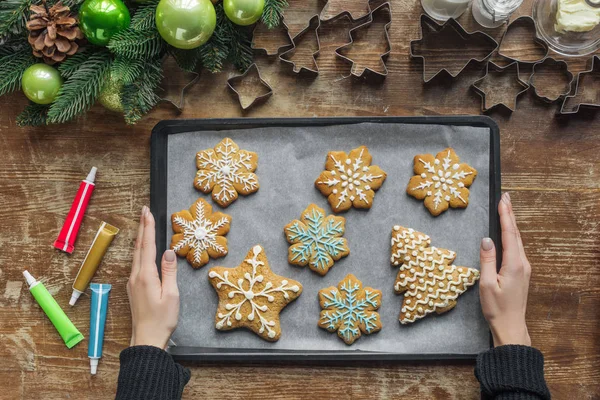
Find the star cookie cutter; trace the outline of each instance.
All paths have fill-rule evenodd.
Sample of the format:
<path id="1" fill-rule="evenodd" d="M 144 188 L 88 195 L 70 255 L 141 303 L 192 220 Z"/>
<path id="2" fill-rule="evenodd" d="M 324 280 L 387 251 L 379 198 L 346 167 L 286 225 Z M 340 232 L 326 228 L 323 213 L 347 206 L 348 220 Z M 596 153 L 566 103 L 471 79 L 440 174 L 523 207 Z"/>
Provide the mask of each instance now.
<path id="1" fill-rule="evenodd" d="M 314 15 L 310 20 L 309 24 L 299 33 L 293 38 L 288 34 L 292 44 L 290 49 L 279 55 L 279 59 L 283 62 L 292 66 L 292 72 L 299 74 L 303 72 L 316 77 L 319 73 L 318 65 L 316 60 L 320 52 L 320 41 L 319 37 L 320 21 L 319 15 Z M 296 53 L 298 46 L 297 44 L 303 39 L 306 34 L 314 30 L 315 33 L 317 48 L 312 54 L 312 60 L 315 67 L 307 67 L 303 65 L 299 67 L 297 63 L 287 58 L 292 56 Z"/>
<path id="2" fill-rule="evenodd" d="M 371 11 L 366 22 L 354 28 L 349 31 L 349 38 L 350 42 L 337 48 L 335 51 L 336 56 L 341 59 L 350 64 L 351 68 L 350 72 L 353 77 L 360 78 L 365 77 L 369 75 L 384 79 L 388 73 L 386 62 L 391 52 L 391 41 L 389 35 L 389 29 L 392 23 L 392 17 L 391 6 L 389 2 L 387 2 L 380 5 Z M 357 41 L 356 37 L 361 31 L 368 30 L 369 28 L 375 21 L 374 15 L 378 15 L 383 13 L 387 13 L 389 20 L 384 26 L 384 31 L 386 43 L 386 50 L 380 57 L 383 68 L 383 72 L 377 71 L 369 67 L 363 67 L 359 73 L 355 71 L 356 66 L 359 65 L 356 61 L 343 54 L 344 51 L 354 46 Z"/>
<path id="3" fill-rule="evenodd" d="M 575 87 L 575 91 L 573 95 L 569 95 L 565 97 L 559 113 L 563 115 L 575 114 L 579 112 L 581 107 L 588 108 L 600 108 L 600 56 L 592 56 L 591 69 L 578 73 Z M 581 87 L 585 78 L 591 79 L 597 81 L 596 85 L 592 84 L 590 88 L 593 94 L 569 109 L 567 111 L 567 106 L 570 100 L 576 98 L 580 93 L 580 85 Z M 593 98 L 596 100 L 584 100 L 588 98 Z"/>
<path id="4" fill-rule="evenodd" d="M 263 23 L 257 23 L 253 31 L 253 35 L 251 44 L 251 48 L 260 52 L 262 52 L 268 56 L 273 56 L 279 54 L 283 50 L 288 48 L 293 45 L 293 44 L 289 35 L 289 28 L 285 21 L 281 17 L 280 24 L 277 28 L 271 29 L 267 28 Z M 283 31 L 288 43 L 281 45 L 275 49 L 261 45 L 263 37 L 271 37 L 275 34 L 277 34 L 277 31 Z"/>
<path id="5" fill-rule="evenodd" d="M 548 103 L 554 103 L 570 93 L 574 76 L 569 70 L 566 62 L 562 61 L 558 61 L 552 58 L 546 58 L 542 61 L 534 64 L 532 70 L 532 74 L 528 83 L 533 88 L 534 94 L 536 97 Z M 560 85 L 555 82 L 562 79 L 565 82 L 563 91 L 559 92 L 555 90 L 553 96 L 542 94 L 547 92 L 549 86 L 540 85 L 535 83 L 540 79 L 544 79 L 545 83 L 550 83 L 551 87 L 556 88 Z M 543 78 L 543 75 L 547 75 L 549 77 Z M 557 79 L 559 74 L 561 78 Z"/>
<path id="6" fill-rule="evenodd" d="M 426 84 L 444 71 L 454 79 L 473 61 L 482 62 L 488 59 L 499 47 L 499 43 L 483 31 L 468 32 L 455 20 L 451 18 L 441 25 L 425 14 L 422 14 L 420 19 L 421 33 L 421 38 L 410 42 L 410 57 L 423 59 L 423 79 Z M 469 42 L 479 42 L 480 48 L 469 48 L 464 45 Z M 448 63 L 452 62 L 466 53 L 468 59 L 464 57 L 449 68 Z M 428 39 L 432 35 L 439 36 L 443 33 L 440 38 Z M 434 67 L 431 71 L 429 66 L 431 62 Z"/>
<path id="7" fill-rule="evenodd" d="M 510 23 L 503 35 L 498 50 L 498 55 L 499 55 L 511 61 L 517 61 L 524 64 L 533 64 L 541 62 L 548 56 L 549 50 L 548 44 L 541 38 L 538 35 L 537 25 L 535 20 L 529 16 L 521 16 Z M 533 33 L 533 41 L 544 49 L 543 57 L 533 60 L 523 59 L 517 56 L 512 56 L 506 53 L 507 49 L 503 49 L 503 45 L 508 41 L 507 39 L 515 29 L 530 29 Z M 511 52 L 520 53 L 531 50 L 528 48 L 518 48 L 520 49 L 511 50 Z"/>
<path id="8" fill-rule="evenodd" d="M 235 76 L 227 80 L 228 87 L 230 88 L 237 98 L 243 111 L 245 111 L 257 104 L 265 101 L 273 94 L 273 90 L 269 83 L 264 80 L 261 75 L 258 67 L 254 62 L 243 74 Z M 257 95 L 250 103 L 245 104 L 243 100 L 243 94 L 235 87 L 246 80 L 249 74 L 255 74 L 258 79 L 259 83 L 268 90 L 263 94 Z"/>
<path id="9" fill-rule="evenodd" d="M 482 97 L 482 111 L 486 112 L 499 106 L 503 106 L 511 112 L 515 112 L 518 97 L 529 89 L 530 85 L 526 82 L 520 79 L 518 62 L 514 62 L 503 67 L 499 66 L 491 61 L 486 64 L 486 72 L 484 76 L 473 83 L 472 88 Z M 487 104 L 488 99 L 496 93 L 506 92 L 506 87 L 492 87 L 490 92 L 480 86 L 485 80 L 494 75 L 501 75 L 512 72 L 515 73 L 516 81 L 523 89 L 518 92 L 514 97 L 514 104 L 508 103 L 505 98 L 495 102 L 489 106 Z"/>

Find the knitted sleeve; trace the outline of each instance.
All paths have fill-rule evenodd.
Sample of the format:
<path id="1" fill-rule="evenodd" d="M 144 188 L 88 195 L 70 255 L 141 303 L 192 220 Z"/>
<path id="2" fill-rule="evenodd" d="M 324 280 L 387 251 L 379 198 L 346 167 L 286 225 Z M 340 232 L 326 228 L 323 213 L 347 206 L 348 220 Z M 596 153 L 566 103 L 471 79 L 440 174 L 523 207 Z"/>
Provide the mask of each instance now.
<path id="1" fill-rule="evenodd" d="M 173 361 L 172 357 L 165 351 L 153 346 L 132 346 L 120 352 L 120 369 L 116 396 L 116 400 L 134 400 L 141 399 L 148 400 L 152 399 L 163 400 L 180 399 L 184 388 L 190 378 L 190 371 Z"/>
<path id="2" fill-rule="evenodd" d="M 491 349 L 478 355 L 475 370 L 475 376 L 479 380 L 484 397 L 496 400 L 549 400 L 551 396 L 544 378 L 544 358 L 540 351 L 531 347 L 519 345 L 506 345 Z"/>

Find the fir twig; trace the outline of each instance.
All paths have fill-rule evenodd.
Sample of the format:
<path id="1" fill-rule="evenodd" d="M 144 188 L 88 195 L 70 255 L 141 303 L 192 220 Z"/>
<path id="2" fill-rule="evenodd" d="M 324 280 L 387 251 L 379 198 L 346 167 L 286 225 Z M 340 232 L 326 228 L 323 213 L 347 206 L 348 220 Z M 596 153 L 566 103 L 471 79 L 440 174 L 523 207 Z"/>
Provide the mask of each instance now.
<path id="1" fill-rule="evenodd" d="M 135 81 L 130 84 L 124 85 L 121 96 L 124 112 L 125 121 L 129 124 L 134 124 L 155 106 L 161 99 L 155 92 L 162 79 L 162 61 L 160 56 L 146 63 L 142 72 Z"/>
<path id="2" fill-rule="evenodd" d="M 109 51 L 102 49 L 91 55 L 86 61 L 80 64 L 78 68 L 63 85 L 60 90 L 56 99 L 51 106 L 48 113 L 48 123 L 63 123 L 70 120 L 79 114 L 88 110 L 95 102 L 108 76 L 112 60 L 112 56 Z"/>
<path id="3" fill-rule="evenodd" d="M 111 67 L 111 75 L 113 79 L 117 79 L 125 84 L 129 84 L 135 81 L 139 76 L 142 72 L 145 65 L 144 61 L 139 59 L 133 59 L 122 57 L 117 57 L 114 61 Z"/>
<path id="4" fill-rule="evenodd" d="M 151 58 L 161 54 L 164 48 L 164 42 L 155 27 L 152 27 L 140 30 L 129 28 L 114 35 L 107 46 L 114 54 L 121 57 L 145 59 Z"/>
<path id="5" fill-rule="evenodd" d="M 219 72 L 223 69 L 223 65 L 229 54 L 229 48 L 231 40 L 230 31 L 226 25 L 229 21 L 225 16 L 222 4 L 217 4 L 215 7 L 217 21 L 215 30 L 209 41 L 200 47 L 200 57 L 203 66 L 213 73 Z"/>
<path id="6" fill-rule="evenodd" d="M 29 103 L 26 107 L 16 118 L 16 124 L 21 127 L 28 126 L 39 126 L 47 124 L 47 116 L 50 105 L 42 105 L 33 103 Z"/>
<path id="7" fill-rule="evenodd" d="M 58 70 L 63 78 L 70 78 L 80 67 L 82 63 L 84 63 L 90 56 L 91 50 L 89 47 L 84 50 L 74 55 L 69 57 L 58 66 Z"/>
<path id="8" fill-rule="evenodd" d="M 232 39 L 230 43 L 229 59 L 239 71 L 245 71 L 253 62 L 253 51 L 251 47 L 252 37 L 251 31 L 244 27 L 237 26 L 230 22 L 228 27 L 231 31 L 231 35 Z"/>
<path id="9" fill-rule="evenodd" d="M 26 68 L 35 63 L 35 60 L 29 48 L 24 48 L 16 52 L 8 54 L 1 58 L 0 59 L 0 67 L 2 71 L 0 74 L 0 96 L 13 91 L 20 87 L 22 75 Z"/>
<path id="10" fill-rule="evenodd" d="M 130 29 L 138 30 L 142 30 L 151 28 L 155 27 L 155 18 L 156 8 L 160 0 L 150 0 L 143 4 L 138 7 L 135 12 L 131 20 Z"/>
<path id="11" fill-rule="evenodd" d="M 276 27 L 280 24 L 284 9 L 289 6 L 287 0 L 265 0 L 265 5 L 264 10 L 262 16 L 262 22 L 266 25 L 268 29 L 272 29 Z"/>
<path id="12" fill-rule="evenodd" d="M 187 50 L 178 49 L 173 47 L 169 46 L 169 54 L 171 54 L 180 68 L 186 71 L 191 72 L 195 71 L 201 58 L 202 52 L 201 47 L 193 49 Z"/>
<path id="13" fill-rule="evenodd" d="M 31 4 L 31 0 L 2 0 L 0 3 L 0 43 L 4 42 L 9 36 L 22 33 L 25 29 L 26 21 L 27 21 L 29 8 Z"/>

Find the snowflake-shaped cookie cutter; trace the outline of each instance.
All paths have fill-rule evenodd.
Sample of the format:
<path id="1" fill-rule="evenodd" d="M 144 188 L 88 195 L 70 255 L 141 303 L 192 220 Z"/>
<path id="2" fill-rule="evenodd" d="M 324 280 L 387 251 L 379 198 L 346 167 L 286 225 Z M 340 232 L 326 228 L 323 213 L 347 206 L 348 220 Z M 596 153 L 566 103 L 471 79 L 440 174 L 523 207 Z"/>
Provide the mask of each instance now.
<path id="1" fill-rule="evenodd" d="M 213 213 L 211 205 L 207 203 L 204 199 L 200 198 L 187 210 L 183 210 L 172 215 L 172 228 L 175 233 L 172 238 L 170 248 L 176 252 L 179 256 L 186 257 L 188 262 L 195 268 L 199 268 L 205 265 L 209 262 L 209 258 L 218 258 L 227 255 L 227 240 L 224 236 L 229 232 L 231 220 L 231 216 L 220 212 Z"/>
<path id="2" fill-rule="evenodd" d="M 372 157 L 366 146 L 360 146 L 347 154 L 342 151 L 333 151 L 328 153 L 325 165 L 325 169 L 315 181 L 315 185 L 323 195 L 328 196 L 328 201 L 334 212 L 348 211 L 352 207 L 364 209 L 371 208 L 376 190 L 381 187 L 387 175 L 379 166 L 371 165 Z"/>
<path id="3" fill-rule="evenodd" d="M 213 148 L 198 152 L 196 156 L 196 165 L 198 170 L 193 185 L 199 190 L 205 193 L 212 192 L 212 199 L 222 207 L 227 207 L 237 199 L 239 194 L 246 195 L 256 192 L 259 188 L 257 176 L 253 172 L 257 169 L 258 155 L 254 152 L 239 149 L 238 145 L 231 138 L 225 138 Z"/>
<path id="4" fill-rule="evenodd" d="M 466 163 L 460 163 L 460 159 L 452 148 L 446 148 L 435 156 L 428 154 L 417 155 L 414 159 L 414 175 L 410 180 L 407 189 L 408 194 L 420 200 L 424 200 L 424 206 L 436 217 L 449 208 L 467 208 L 469 196 L 469 188 L 477 175 L 477 171 Z"/>
<path id="5" fill-rule="evenodd" d="M 345 217 L 329 215 L 325 217 L 325 211 L 321 208 L 314 204 L 310 204 L 303 212 L 300 220 L 294 220 L 284 227 L 284 232 L 288 241 L 293 246 L 289 246 L 288 259 L 290 263 L 301 266 L 308 265 L 310 269 L 321 275 L 325 275 L 335 262 L 350 253 L 346 239 L 341 237 L 345 231 Z"/>
<path id="6" fill-rule="evenodd" d="M 264 250 L 259 244 L 251 249 L 242 263 L 237 267 L 232 269 L 221 267 L 212 267 L 208 274 L 210 282 L 217 292 L 220 300 L 215 320 L 215 327 L 220 330 L 230 330 L 239 327 L 246 327 L 268 341 L 277 341 L 281 334 L 279 318 L 279 314 L 286 305 L 297 298 L 302 293 L 302 286 L 299 282 L 276 275 L 270 269 Z"/>
<path id="7" fill-rule="evenodd" d="M 381 305 L 382 292 L 368 287 L 363 289 L 362 283 L 353 274 L 349 274 L 335 287 L 329 287 L 319 291 L 319 297 L 322 310 L 318 326 L 331 332 L 337 331 L 338 335 L 346 344 L 350 345 L 364 334 L 371 334 L 381 330 L 382 325 L 378 310 Z"/>

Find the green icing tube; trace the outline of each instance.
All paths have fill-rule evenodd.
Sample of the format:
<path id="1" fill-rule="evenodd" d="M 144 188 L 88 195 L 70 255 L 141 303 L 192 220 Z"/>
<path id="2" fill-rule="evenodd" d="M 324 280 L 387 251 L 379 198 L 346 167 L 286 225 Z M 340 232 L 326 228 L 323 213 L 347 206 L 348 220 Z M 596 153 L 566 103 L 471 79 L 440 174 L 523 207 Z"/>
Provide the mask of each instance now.
<path id="1" fill-rule="evenodd" d="M 24 271 L 23 274 L 29 286 L 29 290 L 35 299 L 57 330 L 68 348 L 71 348 L 84 339 L 84 337 L 73 324 L 56 301 L 41 282 L 37 281 L 28 271 Z"/>

